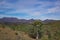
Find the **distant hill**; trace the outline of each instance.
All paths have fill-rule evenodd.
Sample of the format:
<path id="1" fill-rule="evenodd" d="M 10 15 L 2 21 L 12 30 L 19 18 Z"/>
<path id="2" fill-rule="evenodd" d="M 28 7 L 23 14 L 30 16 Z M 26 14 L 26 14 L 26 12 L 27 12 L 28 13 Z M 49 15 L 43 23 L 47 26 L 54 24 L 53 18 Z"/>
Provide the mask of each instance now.
<path id="1" fill-rule="evenodd" d="M 30 23 L 34 21 L 34 19 L 27 20 L 25 19 L 21 19 L 10 17 L 3 17 L 5 18 L 0 18 L 0 23 L 18 23 L 16 24 L 22 23 L 26 23 L 26 24 Z"/>
<path id="2" fill-rule="evenodd" d="M 60 21 L 60 20 L 56 20 L 47 19 L 43 21 L 42 22 L 46 24 L 48 23 Z"/>
<path id="3" fill-rule="evenodd" d="M 5 18 L 0 18 L 0 23 L 18 23 L 16 24 L 24 23 L 28 24 L 36 20 L 32 19 L 28 20 L 24 19 L 20 19 L 11 17 L 3 17 Z M 47 19 L 41 22 L 46 23 L 47 23 L 51 22 L 60 21 L 60 20 L 53 20 Z M 40 21 L 41 21 L 41 20 L 40 19 Z"/>

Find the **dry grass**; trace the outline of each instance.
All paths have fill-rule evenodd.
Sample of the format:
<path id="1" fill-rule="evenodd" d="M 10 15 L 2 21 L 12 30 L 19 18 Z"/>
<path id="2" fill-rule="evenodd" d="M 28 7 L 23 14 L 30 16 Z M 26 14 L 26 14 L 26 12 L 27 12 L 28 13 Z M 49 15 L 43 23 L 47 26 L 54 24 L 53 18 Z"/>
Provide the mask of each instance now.
<path id="1" fill-rule="evenodd" d="M 26 34 L 26 33 L 18 31 L 14 31 L 8 28 L 1 28 L 0 26 L 0 40 L 35 40 L 31 38 Z"/>

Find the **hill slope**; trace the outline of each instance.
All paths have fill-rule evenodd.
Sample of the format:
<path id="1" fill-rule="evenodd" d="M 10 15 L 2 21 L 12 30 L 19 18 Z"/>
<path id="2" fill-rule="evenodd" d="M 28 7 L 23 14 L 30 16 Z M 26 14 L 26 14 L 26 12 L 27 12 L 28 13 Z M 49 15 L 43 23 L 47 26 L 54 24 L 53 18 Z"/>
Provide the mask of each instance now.
<path id="1" fill-rule="evenodd" d="M 18 31 L 20 32 L 17 31 L 14 31 L 8 28 L 1 28 L 0 26 L 0 40 L 35 40 L 31 38 L 29 36 L 23 32 Z"/>

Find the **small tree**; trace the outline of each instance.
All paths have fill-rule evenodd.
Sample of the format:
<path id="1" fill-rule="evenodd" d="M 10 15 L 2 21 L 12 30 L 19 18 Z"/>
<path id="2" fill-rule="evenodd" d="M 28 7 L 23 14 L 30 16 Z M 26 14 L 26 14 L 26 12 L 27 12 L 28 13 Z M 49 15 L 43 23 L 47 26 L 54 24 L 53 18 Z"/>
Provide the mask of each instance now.
<path id="1" fill-rule="evenodd" d="M 32 23 L 33 27 L 32 32 L 31 30 L 31 35 L 37 40 L 40 38 L 41 38 L 42 34 L 41 30 L 42 24 L 43 23 L 39 20 L 37 20 Z"/>

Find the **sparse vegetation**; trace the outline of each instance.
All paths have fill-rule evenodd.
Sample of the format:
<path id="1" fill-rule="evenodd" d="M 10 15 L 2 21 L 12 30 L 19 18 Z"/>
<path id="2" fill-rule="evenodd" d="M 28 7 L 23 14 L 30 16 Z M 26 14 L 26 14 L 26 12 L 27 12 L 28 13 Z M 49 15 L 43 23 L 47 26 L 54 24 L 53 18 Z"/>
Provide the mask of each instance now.
<path id="1" fill-rule="evenodd" d="M 39 36 L 38 36 L 40 40 L 60 40 L 60 21 L 50 22 L 50 23 L 45 24 L 42 26 L 42 24 L 41 25 L 38 23 L 38 25 L 40 25 L 40 26 L 38 27 L 38 31 L 37 31 L 36 24 L 34 24 L 34 25 L 31 23 L 31 24 L 23 24 L 23 23 L 22 24 L 16 24 L 16 25 L 14 23 L 9 24 L 7 23 L 5 24 L 3 23 L 3 24 L 0 23 L 0 40 L 5 40 L 5 39 L 8 40 L 9 39 L 9 40 L 17 40 L 18 39 L 18 40 L 35 40 L 36 39 L 37 33 L 38 32 L 38 34 Z M 12 36 L 14 36 L 14 39 L 13 38 Z M 14 31 L 17 31 L 17 32 L 14 32 Z M 17 36 L 20 36 L 17 38 Z M 5 32 L 5 30 L 7 31 Z M 13 31 L 12 33 L 11 31 Z M 28 36 L 26 36 L 27 34 Z M 7 30 L 7 29 L 9 29 Z M 17 33 L 17 32 L 19 32 Z M 3 37 L 1 38 L 1 37 Z M 21 37 L 19 38 L 19 37 Z M 18 34 L 19 33 L 19 34 Z M 11 35 L 11 36 L 10 35 Z M 15 35 L 15 36 L 14 35 Z M 26 37 L 25 36 L 26 36 Z"/>

